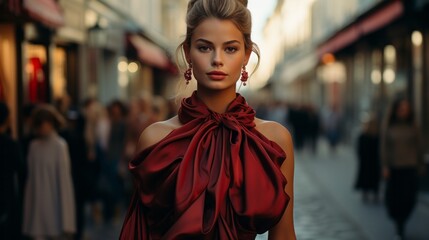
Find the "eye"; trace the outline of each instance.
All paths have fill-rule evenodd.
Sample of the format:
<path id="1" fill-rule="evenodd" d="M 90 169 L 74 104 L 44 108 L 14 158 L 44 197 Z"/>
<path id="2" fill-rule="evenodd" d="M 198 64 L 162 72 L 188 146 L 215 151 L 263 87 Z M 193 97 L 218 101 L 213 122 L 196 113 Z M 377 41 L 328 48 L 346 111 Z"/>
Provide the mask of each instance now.
<path id="1" fill-rule="evenodd" d="M 201 52 L 209 52 L 211 49 L 211 47 L 207 46 L 198 46 L 198 50 Z"/>
<path id="2" fill-rule="evenodd" d="M 224 50 L 228 53 L 235 53 L 238 49 L 235 47 L 228 47 Z"/>

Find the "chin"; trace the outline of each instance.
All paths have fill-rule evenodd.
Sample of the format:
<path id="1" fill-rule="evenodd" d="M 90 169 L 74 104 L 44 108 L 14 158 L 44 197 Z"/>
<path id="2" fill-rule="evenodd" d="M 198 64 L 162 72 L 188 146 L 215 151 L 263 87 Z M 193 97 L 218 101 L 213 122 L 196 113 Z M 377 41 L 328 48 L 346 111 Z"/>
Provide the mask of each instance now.
<path id="1" fill-rule="evenodd" d="M 201 87 L 206 89 L 209 90 L 225 90 L 233 88 L 235 88 L 236 84 L 236 82 L 222 81 L 209 81 L 207 82 L 199 82 L 198 85 L 201 89 Z"/>

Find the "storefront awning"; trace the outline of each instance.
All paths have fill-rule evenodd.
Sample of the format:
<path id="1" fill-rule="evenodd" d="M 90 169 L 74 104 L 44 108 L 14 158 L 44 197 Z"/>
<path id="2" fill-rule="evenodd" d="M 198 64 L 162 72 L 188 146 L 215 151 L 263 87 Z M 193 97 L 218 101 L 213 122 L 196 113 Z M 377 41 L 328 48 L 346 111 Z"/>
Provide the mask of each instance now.
<path id="1" fill-rule="evenodd" d="M 28 12 L 31 17 L 39 21 L 48 27 L 57 28 L 63 26 L 65 21 L 64 16 L 62 10 L 58 4 L 58 3 L 53 0 L 24 0 L 23 5 Z"/>
<path id="2" fill-rule="evenodd" d="M 392 1 L 382 8 L 374 12 L 368 16 L 362 19 L 357 21 L 346 28 L 339 32 L 327 41 L 318 47 L 317 52 L 320 59 L 325 53 L 334 53 L 339 50 L 349 45 L 354 42 L 360 38 L 377 30 L 385 26 L 401 16 L 404 12 L 404 8 L 402 2 L 394 0 L 396 1 Z"/>
<path id="3" fill-rule="evenodd" d="M 138 58 L 143 62 L 149 65 L 162 69 L 166 69 L 170 67 L 170 63 L 169 59 L 164 50 L 161 49 L 161 48 L 140 36 L 135 34 L 129 36 L 129 42 L 133 45 L 137 52 Z"/>

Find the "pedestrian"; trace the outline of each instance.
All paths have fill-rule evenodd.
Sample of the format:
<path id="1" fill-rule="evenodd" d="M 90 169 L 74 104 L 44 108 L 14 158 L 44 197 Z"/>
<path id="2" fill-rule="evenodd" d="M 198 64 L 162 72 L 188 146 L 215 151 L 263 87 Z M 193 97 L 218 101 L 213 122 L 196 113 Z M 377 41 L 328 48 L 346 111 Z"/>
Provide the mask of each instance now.
<path id="1" fill-rule="evenodd" d="M 380 144 L 379 129 L 377 120 L 373 117 L 366 121 L 357 141 L 357 148 L 358 168 L 357 177 L 355 185 L 355 189 L 362 191 L 362 198 L 363 202 L 368 202 L 369 198 L 374 202 L 379 202 L 379 188 L 381 177 L 381 172 L 380 153 L 379 148 Z"/>
<path id="2" fill-rule="evenodd" d="M 293 224 L 293 176 L 294 170 L 293 147 L 290 133 L 280 124 L 255 118 L 255 112 L 236 91 L 236 83 L 240 80 L 244 88 L 249 78 L 246 66 L 253 50 L 259 57 L 259 50 L 251 40 L 251 16 L 245 0 L 192 0 L 188 2 L 186 38 L 178 48 L 178 53 L 183 52 L 188 67 L 184 74 L 185 82 L 189 83 L 195 77 L 197 88 L 191 96 L 183 99 L 177 116 L 162 122 L 155 123 L 146 128 L 141 135 L 136 157 L 130 162 L 129 167 L 136 179 L 136 191 L 133 197 L 119 239 L 255 239 L 257 234 L 268 231 L 271 239 L 296 239 Z"/>
<path id="3" fill-rule="evenodd" d="M 22 185 L 16 180 L 20 180 L 23 172 L 23 163 L 18 143 L 11 138 L 7 133 L 9 128 L 9 123 L 8 119 L 9 115 L 9 110 L 7 106 L 4 102 L 0 102 L 0 197 L 0 239 L 5 240 L 12 240 L 19 239 L 20 233 L 21 217 L 21 194 L 19 186 Z"/>
<path id="4" fill-rule="evenodd" d="M 101 173 L 99 185 L 99 190 L 102 198 L 103 206 L 103 217 L 105 223 L 114 223 L 117 219 L 118 221 L 121 208 L 121 203 L 124 196 L 123 179 L 121 179 L 119 170 L 120 164 L 125 155 L 125 151 L 127 132 L 127 124 L 126 120 L 127 108 L 120 100 L 114 100 L 108 105 L 109 127 L 109 131 L 107 139 L 107 147 L 104 152 L 104 156 L 101 160 Z"/>
<path id="5" fill-rule="evenodd" d="M 309 105 L 306 107 L 307 111 L 307 131 L 306 135 L 307 141 L 311 150 L 313 154 L 317 153 L 318 140 L 320 129 L 320 118 L 318 113 L 316 109 L 313 105 Z"/>
<path id="6" fill-rule="evenodd" d="M 337 147 L 341 139 L 341 123 L 342 119 L 339 108 L 338 104 L 333 104 L 331 108 L 327 109 L 325 113 L 324 120 L 324 130 L 332 153 L 336 152 Z"/>
<path id="7" fill-rule="evenodd" d="M 87 160 L 88 158 L 87 171 L 88 174 L 85 183 L 85 188 L 87 192 L 87 199 L 92 217 L 90 220 L 97 224 L 101 223 L 102 217 L 102 208 L 99 200 L 101 199 L 99 188 L 100 177 L 101 173 L 101 162 L 105 157 L 105 152 L 107 148 L 107 140 L 109 132 L 109 123 L 106 111 L 106 109 L 95 99 L 90 98 L 84 101 L 83 112 L 85 121 L 84 132 L 85 143 L 87 151 Z"/>
<path id="8" fill-rule="evenodd" d="M 402 239 L 405 234 L 405 225 L 411 214 L 415 206 L 417 200 L 418 184 L 418 172 L 423 173 L 424 166 L 423 159 L 423 150 L 421 137 L 421 133 L 415 122 L 412 108 L 408 100 L 399 98 L 393 104 L 388 114 L 383 131 L 381 146 L 381 157 L 384 177 L 387 181 L 385 196 L 385 201 L 387 210 L 390 217 L 395 223 L 397 235 Z"/>
<path id="9" fill-rule="evenodd" d="M 36 108 L 32 115 L 32 124 L 38 136 L 30 144 L 27 163 L 28 165 L 28 175 L 25 188 L 24 205 L 23 234 L 33 239 L 70 239 L 71 235 L 76 232 L 75 206 L 72 180 L 68 147 L 64 139 L 58 135 L 58 130 L 64 125 L 64 120 L 54 107 L 49 105 L 41 105 Z"/>
<path id="10" fill-rule="evenodd" d="M 90 185 L 91 178 L 90 175 L 91 174 L 89 166 L 88 151 L 84 136 L 85 126 L 85 120 L 81 113 L 76 109 L 69 108 L 66 113 L 67 127 L 60 131 L 60 136 L 66 140 L 70 154 L 71 170 L 74 190 L 76 217 L 76 233 L 74 236 L 74 240 L 79 240 L 83 239 L 83 234 L 85 222 L 85 204 L 91 193 L 89 191 L 91 190 Z"/>

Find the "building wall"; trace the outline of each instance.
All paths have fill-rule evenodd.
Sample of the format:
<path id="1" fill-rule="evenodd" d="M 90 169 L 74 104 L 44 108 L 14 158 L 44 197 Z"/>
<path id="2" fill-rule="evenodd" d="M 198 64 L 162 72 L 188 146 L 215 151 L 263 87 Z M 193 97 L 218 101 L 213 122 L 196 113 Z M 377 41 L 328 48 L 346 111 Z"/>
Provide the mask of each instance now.
<path id="1" fill-rule="evenodd" d="M 17 122 L 18 113 L 17 100 L 17 80 L 16 61 L 17 61 L 15 53 L 16 46 L 15 33 L 15 27 L 11 24 L 0 24 L 0 33 L 1 31 L 0 40 L 0 80 L 3 87 L 3 91 L 5 95 L 6 102 L 10 110 L 10 121 L 12 132 L 13 137 L 17 138 Z"/>

